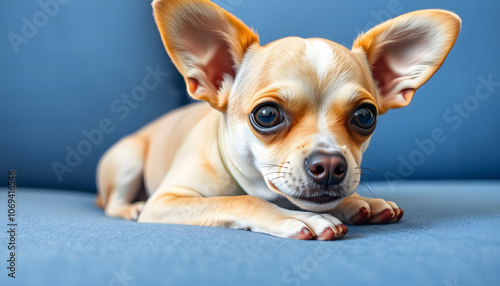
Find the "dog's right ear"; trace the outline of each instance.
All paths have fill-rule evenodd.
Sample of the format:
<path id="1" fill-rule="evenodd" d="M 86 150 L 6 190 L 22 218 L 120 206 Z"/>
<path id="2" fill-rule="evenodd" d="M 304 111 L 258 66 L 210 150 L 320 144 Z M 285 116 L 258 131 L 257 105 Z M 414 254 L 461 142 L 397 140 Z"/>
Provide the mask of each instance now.
<path id="1" fill-rule="evenodd" d="M 371 70 L 372 77 L 379 89 L 377 98 L 378 106 L 378 114 L 385 113 L 388 109 L 408 106 L 416 90 L 422 85 L 439 69 L 455 42 L 461 27 L 461 19 L 454 13 L 443 10 L 421 10 L 405 14 L 380 24 L 358 37 L 353 45 L 353 52 L 363 54 Z"/>
<path id="2" fill-rule="evenodd" d="M 207 101 L 212 107 L 222 111 L 226 109 L 228 93 L 222 91 L 226 83 L 232 82 L 240 66 L 246 51 L 250 46 L 259 43 L 259 39 L 257 35 L 237 18 L 208 0 L 156 0 L 152 3 L 156 22 L 164 44 L 171 59 L 186 81 L 188 92 L 194 99 Z"/>

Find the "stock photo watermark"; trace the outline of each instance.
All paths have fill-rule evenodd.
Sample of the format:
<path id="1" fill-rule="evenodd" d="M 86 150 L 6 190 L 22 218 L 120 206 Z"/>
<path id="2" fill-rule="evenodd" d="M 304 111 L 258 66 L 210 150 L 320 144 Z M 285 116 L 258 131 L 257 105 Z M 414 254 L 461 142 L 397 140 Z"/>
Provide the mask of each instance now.
<path id="1" fill-rule="evenodd" d="M 458 279 L 458 277 L 454 277 L 452 280 L 448 279 L 445 279 L 443 282 L 445 286 L 463 286 L 465 285 L 459 284 Z"/>
<path id="2" fill-rule="evenodd" d="M 129 284 L 129 282 L 133 281 L 135 278 L 135 276 L 130 275 L 126 272 L 125 268 L 122 268 L 120 272 L 113 270 L 111 271 L 113 275 L 113 278 L 111 278 L 108 284 L 108 286 L 120 286 L 118 285 L 124 286 L 128 286 Z"/>
<path id="3" fill-rule="evenodd" d="M 16 171 L 11 169 L 8 173 L 8 187 L 7 198 L 6 200 L 8 209 L 7 212 L 7 222 L 6 227 L 7 231 L 7 249 L 9 250 L 7 262 L 7 267 L 8 273 L 7 275 L 11 278 L 16 278 L 16 269 L 17 265 L 16 256 L 16 237 L 17 233 L 16 230 L 17 226 L 16 213 Z"/>
<path id="4" fill-rule="evenodd" d="M 358 35 L 359 35 L 367 31 L 373 27 L 381 23 L 391 19 L 399 15 L 403 12 L 404 8 L 402 1 L 398 0 L 389 0 L 383 8 L 379 10 L 373 9 L 369 11 L 372 20 L 368 21 L 364 26 L 355 26 L 352 30 Z M 345 42 L 341 42 L 341 44 L 348 48 L 351 44 Z M 411 2 L 414 0 L 407 0 L 407 2 Z"/>
<path id="5" fill-rule="evenodd" d="M 495 92 L 500 85 L 500 79 L 493 79 L 493 73 L 486 76 L 480 75 L 477 79 L 478 83 L 475 89 L 474 95 L 470 95 L 463 98 L 461 102 L 452 104 L 453 106 L 445 110 L 442 115 L 443 122 L 449 125 L 447 129 L 438 127 L 434 128 L 426 138 L 414 140 L 415 148 L 405 156 L 401 155 L 398 156 L 399 165 L 398 163 L 397 175 L 388 171 L 384 172 L 384 178 L 392 192 L 397 183 L 403 181 L 412 175 L 416 170 L 416 168 L 424 164 L 427 159 L 435 153 L 439 146 L 447 140 L 450 133 L 457 130 L 462 126 L 464 121 L 471 117 L 473 113 L 477 111 L 482 103 L 488 100 Z"/>
<path id="6" fill-rule="evenodd" d="M 48 24 L 50 20 L 58 15 L 62 7 L 70 2 L 70 0 L 41 0 L 37 3 L 40 9 L 36 12 L 30 17 L 23 16 L 21 19 L 22 25 L 20 28 L 19 32 L 8 32 L 7 37 L 13 50 L 17 55 L 21 45 L 25 45 L 39 33 L 40 29 L 44 28 Z"/>
<path id="7" fill-rule="evenodd" d="M 323 248 L 318 245 L 314 250 L 312 255 L 307 257 L 303 259 L 301 263 L 291 266 L 289 270 L 285 271 L 282 276 L 282 282 L 286 284 L 292 284 L 297 286 L 301 285 L 302 281 L 307 280 L 313 272 L 317 271 L 320 263 L 328 259 L 333 252 L 333 248 Z"/>
<path id="8" fill-rule="evenodd" d="M 387 3 L 385 8 L 377 11 L 373 9 L 368 13 L 374 19 L 366 23 L 364 27 L 357 26 L 353 28 L 357 34 L 361 34 L 366 31 L 382 22 L 389 20 L 397 16 L 403 11 L 403 7 L 401 1 L 397 0 L 389 0 Z"/>
<path id="9" fill-rule="evenodd" d="M 66 153 L 64 162 L 55 161 L 50 164 L 59 182 L 63 182 L 63 174 L 70 173 L 82 163 L 85 157 L 87 157 L 93 152 L 94 148 L 99 146 L 103 142 L 105 135 L 110 134 L 116 129 L 116 123 L 117 119 L 121 121 L 125 120 L 130 114 L 132 109 L 136 109 L 148 96 L 150 92 L 157 88 L 170 73 L 161 71 L 159 63 L 155 68 L 148 66 L 145 67 L 146 73 L 142 79 L 141 84 L 135 86 L 127 93 L 122 93 L 119 98 L 114 99 L 110 104 L 110 111 L 118 118 L 113 120 L 112 118 L 104 117 L 98 122 L 97 127 L 89 130 L 84 129 L 80 132 L 84 138 L 72 146 L 68 145 L 65 147 Z"/>

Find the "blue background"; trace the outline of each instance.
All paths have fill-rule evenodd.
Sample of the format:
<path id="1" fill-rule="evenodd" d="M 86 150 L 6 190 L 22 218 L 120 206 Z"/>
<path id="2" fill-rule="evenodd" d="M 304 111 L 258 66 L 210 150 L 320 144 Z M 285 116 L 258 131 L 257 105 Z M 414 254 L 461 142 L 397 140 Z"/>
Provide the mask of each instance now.
<path id="1" fill-rule="evenodd" d="M 0 184 L 5 185 L 7 181 L 1 178 L 10 169 L 17 169 L 19 186 L 58 188 L 95 191 L 95 169 L 98 159 L 106 149 L 118 140 L 166 112 L 190 101 L 186 96 L 184 83 L 173 67 L 165 51 L 153 20 L 150 1 L 90 0 L 66 0 L 67 4 L 58 4 L 54 13 L 43 18 L 44 10 L 39 1 L 2 1 L 0 4 Z M 456 129 L 442 118 L 446 111 L 474 97 L 476 88 L 480 83 L 478 77 L 491 78 L 500 83 L 500 40 L 498 36 L 500 25 L 500 2 L 484 1 L 478 4 L 470 1 L 368 1 L 219 0 L 215 1 L 258 31 L 262 45 L 284 36 L 323 37 L 349 46 L 360 31 L 391 17 L 418 9 L 443 8 L 457 13 L 463 19 L 463 28 L 455 45 L 443 66 L 430 81 L 418 90 L 410 106 L 389 112 L 379 118 L 378 125 L 370 147 L 365 155 L 363 166 L 373 169 L 377 174 L 366 173 L 368 179 L 500 179 L 500 153 L 497 146 L 500 141 L 500 130 L 498 117 L 500 105 L 500 87 L 495 87 L 489 99 L 482 101 Z M 81 162 L 59 180 L 52 167 L 53 162 L 65 163 L 68 147 L 74 149 L 86 138 L 81 131 L 96 129 L 103 118 L 110 118 L 115 129 L 104 137 Z M 125 116 L 112 110 L 112 103 L 141 84 L 147 67 L 155 69 L 158 64 L 161 71 L 171 73 Z M 436 128 L 442 129 L 447 140 L 416 162 L 419 150 L 414 140 L 426 140 Z M 41 27 L 15 49 L 8 38 L 14 33 L 23 37 L 24 18 L 31 22 L 38 21 Z M 401 161 L 408 161 L 412 169 L 401 169 Z"/>

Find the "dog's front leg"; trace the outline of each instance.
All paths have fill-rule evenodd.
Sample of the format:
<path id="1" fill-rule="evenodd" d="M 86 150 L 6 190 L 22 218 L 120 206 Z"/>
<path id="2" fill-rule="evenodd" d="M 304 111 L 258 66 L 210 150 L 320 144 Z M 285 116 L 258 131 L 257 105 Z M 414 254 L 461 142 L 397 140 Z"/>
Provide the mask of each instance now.
<path id="1" fill-rule="evenodd" d="M 305 239 L 331 240 L 343 237 L 347 231 L 347 227 L 334 217 L 328 214 L 320 214 L 287 210 L 279 207 L 260 198 L 248 195 L 217 197 L 203 197 L 193 191 L 183 190 L 179 192 L 156 192 L 148 201 L 138 220 L 140 222 L 169 223 L 222 227 L 243 229 L 270 234 L 275 236 L 299 239 Z"/>
<path id="2" fill-rule="evenodd" d="M 381 199 L 367 198 L 360 196 L 356 193 L 346 198 L 333 210 L 329 213 L 341 219 L 343 222 L 351 224 L 378 223 L 391 223 L 398 222 L 402 217 L 404 213 L 394 202 Z"/>

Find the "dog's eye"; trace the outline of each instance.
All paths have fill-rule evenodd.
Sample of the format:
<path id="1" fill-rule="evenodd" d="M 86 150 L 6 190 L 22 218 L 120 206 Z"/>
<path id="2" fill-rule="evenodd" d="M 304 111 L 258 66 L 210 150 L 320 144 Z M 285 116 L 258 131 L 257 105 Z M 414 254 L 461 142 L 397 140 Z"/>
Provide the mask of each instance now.
<path id="1" fill-rule="evenodd" d="M 279 109 L 276 105 L 272 104 L 263 104 L 256 107 L 252 113 L 251 118 L 252 124 L 258 128 L 267 129 L 274 127 L 280 124 L 285 120 Z"/>
<path id="2" fill-rule="evenodd" d="M 365 108 L 361 108 L 356 111 L 353 118 L 353 123 L 360 127 L 364 129 L 368 129 L 372 127 L 375 121 L 375 117 L 373 113 L 370 109 Z"/>
<path id="3" fill-rule="evenodd" d="M 376 110 L 374 106 L 368 104 L 364 104 L 360 106 L 355 112 L 352 118 L 351 123 L 355 130 L 364 135 L 368 135 L 372 133 L 374 129 L 376 122 Z"/>

